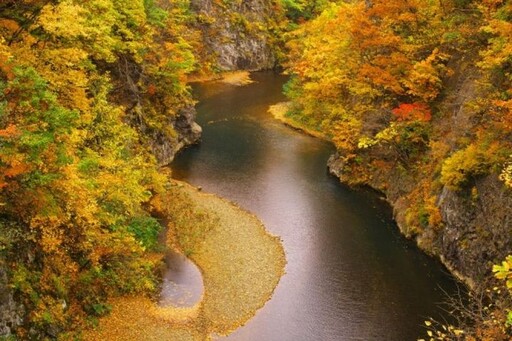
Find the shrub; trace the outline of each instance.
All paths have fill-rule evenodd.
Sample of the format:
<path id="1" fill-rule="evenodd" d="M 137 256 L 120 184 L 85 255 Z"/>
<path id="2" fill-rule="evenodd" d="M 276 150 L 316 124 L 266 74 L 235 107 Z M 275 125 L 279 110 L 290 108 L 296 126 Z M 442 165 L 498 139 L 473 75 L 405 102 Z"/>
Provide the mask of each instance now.
<path id="1" fill-rule="evenodd" d="M 454 153 L 443 162 L 441 173 L 441 182 L 451 190 L 460 190 L 468 181 L 472 177 L 485 174 L 489 171 L 491 165 L 490 154 L 492 153 L 486 153 L 475 145 L 473 144 L 465 148 Z"/>
<path id="2" fill-rule="evenodd" d="M 132 233 L 137 240 L 142 244 L 142 246 L 149 250 L 155 250 L 158 245 L 158 236 L 161 230 L 161 225 L 155 218 L 146 216 L 147 217 L 141 217 L 134 218 L 131 222 L 128 227 L 128 231 Z"/>

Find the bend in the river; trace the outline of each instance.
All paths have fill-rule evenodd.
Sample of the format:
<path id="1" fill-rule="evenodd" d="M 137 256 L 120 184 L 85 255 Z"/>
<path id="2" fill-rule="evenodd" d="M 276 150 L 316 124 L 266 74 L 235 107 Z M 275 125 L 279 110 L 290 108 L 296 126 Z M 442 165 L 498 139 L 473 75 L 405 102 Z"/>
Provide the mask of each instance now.
<path id="1" fill-rule="evenodd" d="M 372 194 L 351 191 L 326 173 L 326 161 L 334 149 L 329 143 L 298 133 L 273 120 L 267 112 L 269 106 L 283 100 L 281 88 L 286 79 L 272 73 L 257 73 L 252 75 L 256 82 L 243 88 L 219 83 L 208 83 L 197 87 L 199 122 L 204 128 L 203 143 L 184 152 L 173 163 L 174 176 L 238 203 L 258 216 L 270 231 L 283 239 L 288 262 L 286 272 L 275 292 L 274 296 L 252 320 L 227 338 L 231 340 L 265 340 L 269 341 L 306 340 L 414 340 L 423 333 L 423 322 L 428 316 L 439 317 L 441 313 L 438 303 L 443 300 L 443 290 L 450 292 L 454 285 L 441 266 L 418 250 L 413 244 L 402 237 L 391 219 L 388 207 Z"/>

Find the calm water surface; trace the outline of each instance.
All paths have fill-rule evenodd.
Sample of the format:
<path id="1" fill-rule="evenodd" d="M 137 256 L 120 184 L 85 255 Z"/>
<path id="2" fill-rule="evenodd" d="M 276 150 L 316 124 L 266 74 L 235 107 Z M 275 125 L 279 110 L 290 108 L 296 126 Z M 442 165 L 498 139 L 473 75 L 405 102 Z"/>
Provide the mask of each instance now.
<path id="1" fill-rule="evenodd" d="M 225 339 L 246 341 L 373 340 L 415 340 L 424 335 L 423 322 L 427 316 L 439 317 L 442 309 L 436 304 L 443 300 L 443 291 L 454 291 L 454 284 L 440 265 L 427 257 L 400 236 L 395 225 L 390 218 L 389 208 L 372 194 L 351 191 L 326 172 L 326 162 L 333 149 L 330 144 L 298 133 L 274 121 L 267 112 L 268 106 L 284 100 L 281 89 L 286 78 L 270 73 L 257 73 L 252 75 L 256 83 L 245 87 L 235 87 L 223 84 L 205 84 L 197 87 L 198 119 L 204 130 L 202 145 L 191 148 L 180 154 L 172 165 L 174 176 L 236 202 L 257 215 L 271 232 L 282 237 L 288 262 L 285 274 L 275 292 L 274 296 L 252 320 Z"/>

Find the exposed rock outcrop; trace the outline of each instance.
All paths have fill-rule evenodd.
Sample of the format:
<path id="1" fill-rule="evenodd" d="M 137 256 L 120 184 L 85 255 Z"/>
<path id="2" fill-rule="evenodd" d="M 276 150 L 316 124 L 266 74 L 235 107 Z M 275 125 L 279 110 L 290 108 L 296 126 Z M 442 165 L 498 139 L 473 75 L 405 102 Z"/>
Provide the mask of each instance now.
<path id="1" fill-rule="evenodd" d="M 276 26 L 276 18 L 279 14 L 275 10 L 275 5 L 273 1 L 269 0 L 220 1 L 206 0 L 191 0 L 191 9 L 196 13 L 199 27 L 205 48 L 203 55 L 205 59 L 213 59 L 211 62 L 222 71 L 245 70 L 257 70 L 270 69 L 276 66 L 275 44 L 273 43 L 272 28 Z"/>
<path id="2" fill-rule="evenodd" d="M 196 114 L 195 108 L 191 106 L 180 109 L 175 117 L 170 118 L 168 124 L 174 128 L 176 135 L 172 136 L 166 135 L 163 131 L 157 130 L 150 130 L 143 124 L 141 125 L 141 129 L 145 136 L 149 139 L 151 147 L 160 164 L 165 165 L 171 163 L 178 152 L 185 147 L 199 142 L 200 138 L 201 138 L 202 128 L 194 121 Z"/>
<path id="3" fill-rule="evenodd" d="M 445 187 L 439 197 L 438 204 L 444 223 L 444 228 L 436 243 L 438 249 L 444 263 L 471 285 L 473 281 L 480 281 L 487 275 L 493 264 L 499 263 L 510 253 L 512 244 L 512 197 L 510 193 L 496 175 L 490 175 L 476 180 L 473 187 L 477 190 L 472 194 L 470 190 L 459 192 L 452 191 Z"/>
<path id="4" fill-rule="evenodd" d="M 420 231 L 412 231 L 406 220 L 408 210 L 411 204 L 407 196 L 414 185 L 413 178 L 402 178 L 395 172 L 386 172 L 389 186 L 384 189 L 376 179 L 384 172 L 375 171 L 376 177 L 368 182 L 370 186 L 383 192 L 393 209 L 395 219 L 400 230 L 404 235 L 415 238 L 420 248 L 430 254 L 437 256 L 455 276 L 470 286 L 474 287 L 489 276 L 492 265 L 501 262 L 506 256 L 512 252 L 512 195 L 495 174 L 493 174 L 475 179 L 473 185 L 461 191 L 453 191 L 444 186 L 437 198 L 437 205 L 442 218 L 442 227 L 438 230 L 427 229 Z M 350 182 L 345 177 L 350 176 L 344 172 L 344 161 L 339 155 L 333 155 L 329 160 L 328 166 L 330 173 L 337 177 L 343 182 Z"/>
<path id="5" fill-rule="evenodd" d="M 253 71 L 276 68 L 277 60 L 277 26 L 283 14 L 275 9 L 279 8 L 273 0 L 216 1 L 212 0 L 191 0 L 190 9 L 195 13 L 196 21 L 196 27 L 201 35 L 201 49 L 195 51 L 200 64 L 204 66 L 209 65 L 214 70 L 224 71 L 247 70 Z M 198 142 L 201 135 L 201 127 L 194 122 L 195 110 L 191 105 L 179 110 L 175 117 L 170 118 L 165 126 L 172 126 L 176 134 L 170 134 L 166 131 L 159 129 L 151 128 L 141 119 L 133 115 L 132 124 L 139 129 L 151 147 L 160 164 L 165 165 L 171 163 L 178 151 L 187 146 Z M 127 107 L 136 107 L 138 103 L 130 103 Z"/>
<path id="6" fill-rule="evenodd" d="M 21 325 L 23 321 L 22 320 L 23 313 L 22 306 L 16 303 L 13 296 L 11 291 L 8 285 L 8 279 L 4 269 L 0 265 L 0 338 L 10 335 L 14 328 Z"/>

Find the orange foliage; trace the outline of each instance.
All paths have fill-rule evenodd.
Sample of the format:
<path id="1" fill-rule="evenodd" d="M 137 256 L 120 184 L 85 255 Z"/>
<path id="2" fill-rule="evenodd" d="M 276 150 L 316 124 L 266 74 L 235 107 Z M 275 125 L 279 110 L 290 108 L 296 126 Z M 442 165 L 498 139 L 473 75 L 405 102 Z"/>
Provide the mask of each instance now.
<path id="1" fill-rule="evenodd" d="M 155 95 L 157 91 L 157 89 L 155 85 L 153 84 L 149 84 L 147 88 L 147 93 L 151 96 Z"/>
<path id="2" fill-rule="evenodd" d="M 373 84 L 381 87 L 385 89 L 399 94 L 403 93 L 403 88 L 400 84 L 397 78 L 392 74 L 391 70 L 387 70 L 381 67 L 367 64 L 363 64 L 360 70 L 360 75 L 364 78 L 371 79 Z"/>
<path id="3" fill-rule="evenodd" d="M 5 138 L 9 138 L 14 137 L 18 135 L 18 132 L 15 124 L 10 124 L 4 129 L 0 129 L 0 137 Z"/>
<path id="4" fill-rule="evenodd" d="M 11 167 L 4 171 L 4 176 L 9 177 L 15 177 L 21 174 L 25 173 L 29 170 L 29 166 L 25 164 L 21 163 L 13 165 Z"/>
<path id="5" fill-rule="evenodd" d="M 0 18 L 0 29 L 8 34 L 11 34 L 15 32 L 19 29 L 19 26 L 17 22 L 13 20 L 10 19 Z"/>
<path id="6" fill-rule="evenodd" d="M 426 104 L 416 102 L 411 104 L 404 103 L 400 104 L 397 108 L 393 109 L 392 112 L 394 114 L 398 121 L 419 121 L 426 122 L 430 121 L 432 117 L 430 109 Z"/>

